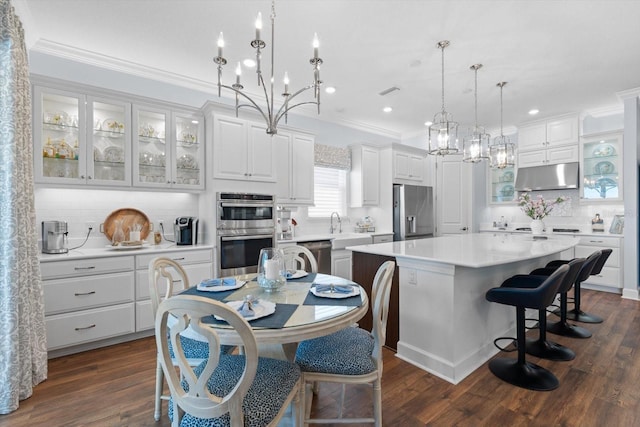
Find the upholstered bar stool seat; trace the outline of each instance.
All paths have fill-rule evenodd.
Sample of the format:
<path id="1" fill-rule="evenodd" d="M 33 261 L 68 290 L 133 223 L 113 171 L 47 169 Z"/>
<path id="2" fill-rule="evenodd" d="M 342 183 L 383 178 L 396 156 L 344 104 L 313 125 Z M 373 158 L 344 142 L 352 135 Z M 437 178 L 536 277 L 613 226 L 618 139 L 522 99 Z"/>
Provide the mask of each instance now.
<path id="1" fill-rule="evenodd" d="M 552 303 L 560 285 L 569 271 L 569 267 L 565 265 L 560 267 L 550 276 L 541 282 L 536 278 L 532 279 L 538 285 L 530 287 L 499 287 L 490 289 L 486 294 L 486 299 L 491 302 L 514 306 L 516 308 L 517 348 L 518 355 L 517 359 L 507 358 L 500 358 L 492 359 L 489 363 L 489 368 L 494 375 L 506 382 L 529 390 L 546 391 L 553 390 L 559 386 L 559 382 L 553 373 L 544 368 L 525 360 L 526 335 L 525 337 L 525 309 L 530 308 L 539 310 L 548 306 Z"/>
<path id="2" fill-rule="evenodd" d="M 567 361 L 575 359 L 575 352 L 569 348 L 558 343 L 547 340 L 547 314 L 546 307 L 538 309 L 538 325 L 539 335 L 537 339 L 526 339 L 526 353 L 538 357 L 550 360 L 559 361 Z M 552 274 L 555 269 L 536 269 L 528 275 L 516 275 L 506 280 L 500 287 L 534 288 L 538 286 Z M 559 287 L 558 292 L 562 293 L 570 289 L 586 259 L 580 258 L 568 262 L 569 270 Z"/>
<path id="3" fill-rule="evenodd" d="M 580 307 L 581 301 L 581 283 L 576 283 L 574 287 L 574 308 L 567 311 L 567 319 L 578 321 L 585 323 L 602 323 L 603 319 L 599 316 L 582 311 Z M 600 274 L 605 264 L 612 252 L 612 249 L 600 249 L 601 254 L 592 269 L 590 275 L 592 276 Z M 567 263 L 569 261 L 561 260 L 555 260 L 546 265 L 548 267 L 553 268 L 557 268 L 557 266 Z"/>

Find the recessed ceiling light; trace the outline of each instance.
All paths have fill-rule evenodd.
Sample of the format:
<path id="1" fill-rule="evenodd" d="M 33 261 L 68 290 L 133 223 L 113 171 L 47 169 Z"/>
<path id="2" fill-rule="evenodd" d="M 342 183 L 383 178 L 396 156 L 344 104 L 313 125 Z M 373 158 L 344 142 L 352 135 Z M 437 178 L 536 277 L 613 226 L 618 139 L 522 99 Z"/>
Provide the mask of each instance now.
<path id="1" fill-rule="evenodd" d="M 383 111 L 386 113 L 388 113 L 392 111 L 393 110 L 392 107 L 388 106 L 387 106 L 383 108 Z"/>
<path id="2" fill-rule="evenodd" d="M 256 66 L 256 61 L 253 59 L 244 59 L 243 62 L 244 66 L 249 67 L 247 68 L 252 68 Z"/>
<path id="3" fill-rule="evenodd" d="M 328 94 L 332 94 L 336 92 L 336 88 L 332 86 L 328 86 L 327 88 L 326 86 L 325 92 Z"/>
<path id="4" fill-rule="evenodd" d="M 430 126 L 434 123 L 430 121 L 427 121 L 423 124 L 426 126 Z"/>
<path id="5" fill-rule="evenodd" d="M 532 109 L 527 113 L 530 115 L 535 115 L 539 113 L 539 110 L 537 109 Z"/>

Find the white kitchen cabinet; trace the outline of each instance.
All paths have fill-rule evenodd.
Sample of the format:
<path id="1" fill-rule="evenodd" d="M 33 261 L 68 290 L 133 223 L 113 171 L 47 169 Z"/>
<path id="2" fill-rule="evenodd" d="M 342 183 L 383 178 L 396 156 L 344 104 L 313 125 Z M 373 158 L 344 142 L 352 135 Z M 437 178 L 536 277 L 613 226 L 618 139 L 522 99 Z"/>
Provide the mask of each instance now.
<path id="1" fill-rule="evenodd" d="M 487 164 L 489 184 L 488 182 L 489 200 L 489 204 L 496 204 L 513 203 L 517 198 L 517 193 L 515 190 L 515 167 L 508 167 L 501 169 L 497 169 L 489 168 Z"/>
<path id="2" fill-rule="evenodd" d="M 393 162 L 393 173 L 394 183 L 405 183 L 405 181 L 414 181 L 413 184 L 418 184 L 423 182 L 425 178 L 425 171 L 426 155 L 412 153 L 398 150 L 394 148 L 392 152 Z"/>
<path id="3" fill-rule="evenodd" d="M 472 183 L 471 164 L 462 161 L 462 155 L 450 155 L 448 156 L 438 156 L 436 160 L 436 204 L 437 230 L 436 235 L 449 234 L 458 234 L 471 232 L 472 204 L 470 204 Z"/>
<path id="4" fill-rule="evenodd" d="M 353 146 L 351 150 L 352 156 L 352 166 L 350 174 L 350 207 L 357 207 L 378 206 L 380 202 L 380 154 L 377 148 L 366 146 Z"/>
<path id="5" fill-rule="evenodd" d="M 292 205 L 296 206 L 313 205 L 314 201 L 314 136 L 293 132 L 280 132 L 273 136 L 276 154 L 276 170 L 277 176 L 276 193 L 277 205 Z"/>
<path id="6" fill-rule="evenodd" d="M 115 186 L 131 186 L 131 104 L 113 99 L 96 97 L 77 92 L 56 89 L 35 85 L 33 98 L 34 120 L 33 119 L 35 181 L 39 183 L 56 184 Z"/>
<path id="7" fill-rule="evenodd" d="M 622 133 L 616 131 L 615 133 L 595 134 L 583 138 L 581 146 L 581 165 L 580 169 L 582 186 L 580 186 L 582 199 L 590 201 L 602 201 L 621 200 L 623 193 L 622 167 L 623 139 Z"/>
<path id="8" fill-rule="evenodd" d="M 154 328 L 154 315 L 152 305 L 150 299 L 148 266 L 151 260 L 159 256 L 166 257 L 178 262 L 183 268 L 187 274 L 190 287 L 196 286 L 199 282 L 213 277 L 213 255 L 211 249 L 200 249 L 192 251 L 164 252 L 161 254 L 148 254 L 136 256 L 136 296 L 135 294 L 136 315 L 135 319 L 136 331 L 142 331 Z M 175 283 L 174 286 L 177 293 L 185 287 L 183 283 Z"/>
<path id="9" fill-rule="evenodd" d="M 518 128 L 518 167 L 525 167 L 579 161 L 579 119 L 577 115 L 572 114 L 544 121 L 527 124 Z"/>
<path id="10" fill-rule="evenodd" d="M 373 235 L 372 238 L 372 244 L 381 243 L 393 242 L 393 233 L 388 233 L 390 234 L 381 234 Z"/>
<path id="11" fill-rule="evenodd" d="M 623 259 L 623 241 L 621 237 L 601 236 L 581 236 L 579 244 L 575 246 L 575 257 L 587 257 L 597 250 L 608 248 L 612 249 L 612 253 L 607 260 L 600 274 L 591 276 L 581 284 L 584 288 L 620 293 L 623 287 L 623 267 L 622 263 Z"/>
<path id="12" fill-rule="evenodd" d="M 345 250 L 333 250 L 331 253 L 331 274 L 335 276 L 341 277 L 346 279 L 351 280 L 352 274 L 352 255 L 351 251 Z"/>
<path id="13" fill-rule="evenodd" d="M 271 135 L 266 134 L 266 126 L 231 117 L 214 115 L 214 135 L 213 150 L 214 178 L 249 181 L 276 182 L 275 142 Z"/>
<path id="14" fill-rule="evenodd" d="M 135 332 L 134 283 L 134 256 L 129 256 L 119 257 L 61 261 L 42 263 L 41 268 L 43 283 L 45 307 L 45 320 L 48 350 L 54 350 Z"/>
<path id="15" fill-rule="evenodd" d="M 175 111 L 167 108 L 150 105 L 133 105 L 133 126 L 135 130 L 133 140 L 133 151 L 134 165 L 133 184 L 137 187 L 191 189 L 204 189 L 204 151 L 203 120 L 201 116 L 194 111 Z"/>

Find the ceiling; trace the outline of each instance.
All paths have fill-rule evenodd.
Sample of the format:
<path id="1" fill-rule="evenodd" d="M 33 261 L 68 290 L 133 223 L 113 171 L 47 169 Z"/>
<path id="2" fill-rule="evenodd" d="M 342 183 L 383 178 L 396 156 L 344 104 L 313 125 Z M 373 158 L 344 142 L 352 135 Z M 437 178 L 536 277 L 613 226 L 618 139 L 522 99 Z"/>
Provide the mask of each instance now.
<path id="1" fill-rule="evenodd" d="M 478 122 L 496 133 L 500 125 L 500 92 L 495 83 L 507 81 L 504 91 L 504 127 L 511 127 L 532 119 L 572 112 L 622 110 L 616 93 L 640 87 L 640 0 L 447 0 L 277 0 L 276 7 L 275 76 L 277 100 L 282 90 L 282 75 L 288 70 L 292 91 L 311 83 L 311 44 L 314 32 L 320 37 L 321 79 L 338 90 L 333 95 L 323 94 L 320 119 L 375 130 L 405 139 L 426 132 L 424 123 L 441 110 L 441 51 L 435 46 L 439 40 L 450 40 L 451 44 L 445 51 L 445 107 L 463 127 L 474 123 L 474 74 L 470 66 L 480 62 L 484 65 L 478 72 Z M 270 0 L 13 0 L 26 30 L 29 49 L 162 80 L 210 92 L 212 101 L 217 99 L 215 63 L 217 34 L 224 32 L 226 65 L 222 83 L 233 84 L 235 63 L 255 54 L 248 42 L 254 38 L 254 19 L 260 10 L 264 19 L 263 39 L 269 44 L 263 56 L 263 71 L 270 72 Z M 252 70 L 244 69 L 243 82 L 247 91 L 259 94 Z M 400 89 L 384 96 L 378 93 L 395 86 Z M 537 118 L 527 114 L 532 107 L 541 110 Z M 383 106 L 393 106 L 392 113 L 382 113 Z M 305 116 L 316 112 L 303 106 Z"/>

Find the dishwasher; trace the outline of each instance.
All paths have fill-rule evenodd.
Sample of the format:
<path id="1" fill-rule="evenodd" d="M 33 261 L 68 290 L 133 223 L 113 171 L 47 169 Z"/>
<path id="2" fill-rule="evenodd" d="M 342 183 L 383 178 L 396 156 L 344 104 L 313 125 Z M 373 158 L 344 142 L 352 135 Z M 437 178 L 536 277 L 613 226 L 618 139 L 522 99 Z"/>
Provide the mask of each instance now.
<path id="1" fill-rule="evenodd" d="M 318 266 L 318 273 L 331 274 L 331 251 L 332 245 L 330 240 L 321 240 L 323 241 L 318 241 L 298 242 L 297 244 L 306 248 L 313 254 L 316 259 Z"/>

